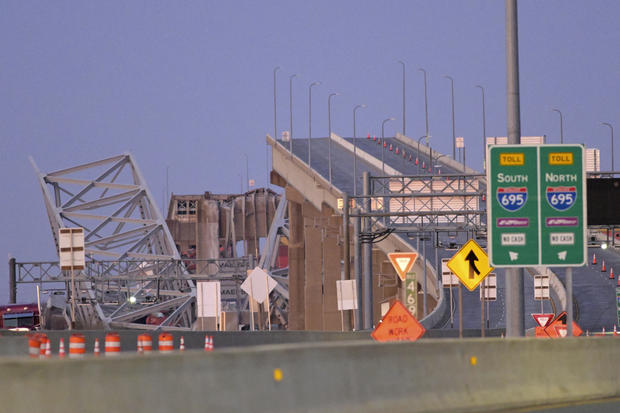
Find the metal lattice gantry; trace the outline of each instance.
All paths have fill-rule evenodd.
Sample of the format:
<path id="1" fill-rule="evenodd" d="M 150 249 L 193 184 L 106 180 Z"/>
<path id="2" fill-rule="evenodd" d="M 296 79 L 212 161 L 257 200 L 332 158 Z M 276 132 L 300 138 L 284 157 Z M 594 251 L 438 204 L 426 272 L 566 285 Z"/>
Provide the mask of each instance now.
<path id="1" fill-rule="evenodd" d="M 370 195 L 354 197 L 362 205 L 370 199 L 364 215 L 375 218 L 375 223 L 380 223 L 384 226 L 407 231 L 446 230 L 468 229 L 473 230 L 482 230 L 486 225 L 486 213 L 482 199 L 486 192 L 486 186 L 481 174 L 448 174 L 442 175 L 393 176 L 385 177 L 370 177 Z"/>
<path id="2" fill-rule="evenodd" d="M 186 277 L 153 279 L 152 275 L 159 271 L 158 267 L 150 268 L 153 262 L 180 259 L 174 241 L 132 154 L 126 153 L 121 155 L 60 170 L 45 174 L 40 171 L 31 157 L 30 160 L 38 176 L 55 243 L 58 249 L 58 230 L 63 227 L 80 227 L 84 229 L 86 258 L 91 261 L 116 260 L 135 260 L 140 272 L 151 276 L 143 280 L 124 277 L 112 266 L 102 274 L 109 277 L 104 282 L 80 278 L 79 287 L 74 293 L 82 304 L 76 321 L 84 327 L 93 327 L 99 324 L 105 327 L 128 326 L 152 312 L 166 310 L 167 316 L 161 325 L 190 328 L 195 318 L 192 306 L 195 299 L 195 282 Z M 124 297 L 132 297 L 131 301 L 118 297 L 114 304 L 97 299 L 117 290 Z M 160 293 L 156 302 L 147 302 L 153 289 L 157 289 Z"/>

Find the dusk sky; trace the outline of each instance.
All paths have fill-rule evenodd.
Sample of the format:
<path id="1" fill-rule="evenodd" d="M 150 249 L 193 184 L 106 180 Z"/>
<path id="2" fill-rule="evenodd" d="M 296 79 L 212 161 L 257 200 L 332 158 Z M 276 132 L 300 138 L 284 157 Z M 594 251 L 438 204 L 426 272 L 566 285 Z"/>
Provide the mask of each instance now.
<path id="1" fill-rule="evenodd" d="M 402 131 L 401 59 L 406 63 L 406 135 L 416 139 L 425 133 L 422 67 L 428 71 L 429 122 L 433 148 L 451 154 L 450 82 L 441 75 L 451 75 L 455 81 L 456 134 L 465 138 L 468 166 L 482 169 L 482 116 L 480 84 L 486 91 L 486 136 L 506 136 L 505 12 L 502 0 L 304 1 L 5 1 L 0 2 L 0 179 L 2 189 L 0 254 L 5 260 L 10 253 L 20 261 L 57 260 L 39 185 L 27 157 L 31 154 L 41 169 L 48 172 L 130 151 L 134 155 L 160 207 L 163 201 L 167 166 L 170 191 L 179 194 L 211 192 L 232 193 L 240 191 L 241 173 L 245 174 L 245 154 L 249 155 L 249 174 L 259 188 L 267 184 L 265 134 L 273 134 L 273 68 L 280 65 L 277 84 L 278 134 L 289 129 L 289 76 L 293 73 L 293 137 L 308 137 L 308 85 L 316 80 L 323 83 L 313 89 L 313 137 L 327 136 L 327 94 L 340 92 L 333 101 L 332 130 L 342 136 L 352 136 L 352 107 L 363 102 L 369 107 L 358 111 L 358 135 L 381 134 L 381 120 L 393 116 L 397 120 L 386 125 L 386 136 Z M 599 122 L 609 122 L 620 129 L 620 96 L 618 86 L 620 71 L 620 5 L 619 1 L 519 0 L 519 28 L 522 135 L 546 135 L 549 143 L 559 143 L 560 121 L 553 108 L 563 111 L 565 143 L 581 143 L 601 149 L 603 171 L 611 168 L 610 131 Z M 8 265 L 0 263 L 0 304 L 8 300 Z"/>

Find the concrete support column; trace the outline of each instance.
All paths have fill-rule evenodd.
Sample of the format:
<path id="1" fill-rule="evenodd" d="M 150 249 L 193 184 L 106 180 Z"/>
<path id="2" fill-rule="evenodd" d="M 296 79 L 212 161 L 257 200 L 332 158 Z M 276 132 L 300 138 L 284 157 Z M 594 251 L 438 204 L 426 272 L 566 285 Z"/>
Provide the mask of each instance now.
<path id="1" fill-rule="evenodd" d="M 16 302 L 17 289 L 16 284 L 16 260 L 13 256 L 9 260 L 9 295 L 10 293 L 9 302 L 11 304 L 15 304 Z"/>
<path id="2" fill-rule="evenodd" d="M 305 268 L 304 221 L 302 213 L 302 205 L 289 199 L 289 245 L 288 249 L 289 257 L 289 330 L 301 330 L 305 329 Z"/>

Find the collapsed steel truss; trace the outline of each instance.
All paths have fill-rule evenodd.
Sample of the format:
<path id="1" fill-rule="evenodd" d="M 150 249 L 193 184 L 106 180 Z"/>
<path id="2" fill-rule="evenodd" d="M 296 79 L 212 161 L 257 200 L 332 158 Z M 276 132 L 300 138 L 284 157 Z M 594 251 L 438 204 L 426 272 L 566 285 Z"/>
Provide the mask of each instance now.
<path id="1" fill-rule="evenodd" d="M 39 171 L 34 160 L 30 159 L 39 180 L 54 239 L 58 250 L 58 230 L 63 227 L 84 227 L 86 257 L 90 263 L 99 263 L 106 259 L 121 262 L 128 260 L 134 268 L 123 269 L 125 275 L 135 273 L 137 277 L 123 276 L 116 264 L 106 264 L 99 280 L 84 272 L 77 275 L 79 288 L 68 294 L 74 294 L 77 302 L 82 303 L 76 317 L 77 324 L 83 328 L 102 327 L 145 327 L 138 320 L 153 312 L 166 311 L 167 315 L 160 325 L 170 327 L 191 328 L 194 321 L 195 284 L 182 266 L 177 268 L 174 276 L 166 276 L 171 273 L 158 263 L 181 261 L 173 239 L 161 214 L 132 155 L 127 153 L 121 155 L 45 174 Z M 112 291 L 127 292 L 115 297 L 113 301 L 103 299 Z M 158 291 L 157 299 L 149 304 L 147 298 L 154 289 Z M 127 295 L 133 297 L 130 301 L 122 298 Z"/>

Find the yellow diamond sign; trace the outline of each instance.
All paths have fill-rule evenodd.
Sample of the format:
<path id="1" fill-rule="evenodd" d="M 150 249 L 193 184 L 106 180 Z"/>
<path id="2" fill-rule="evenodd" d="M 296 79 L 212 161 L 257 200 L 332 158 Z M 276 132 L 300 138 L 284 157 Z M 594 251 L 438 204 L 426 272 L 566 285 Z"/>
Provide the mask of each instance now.
<path id="1" fill-rule="evenodd" d="M 447 263 L 448 268 L 453 272 L 470 291 L 474 290 L 493 269 L 490 265 L 488 257 L 485 251 L 471 238 Z"/>

